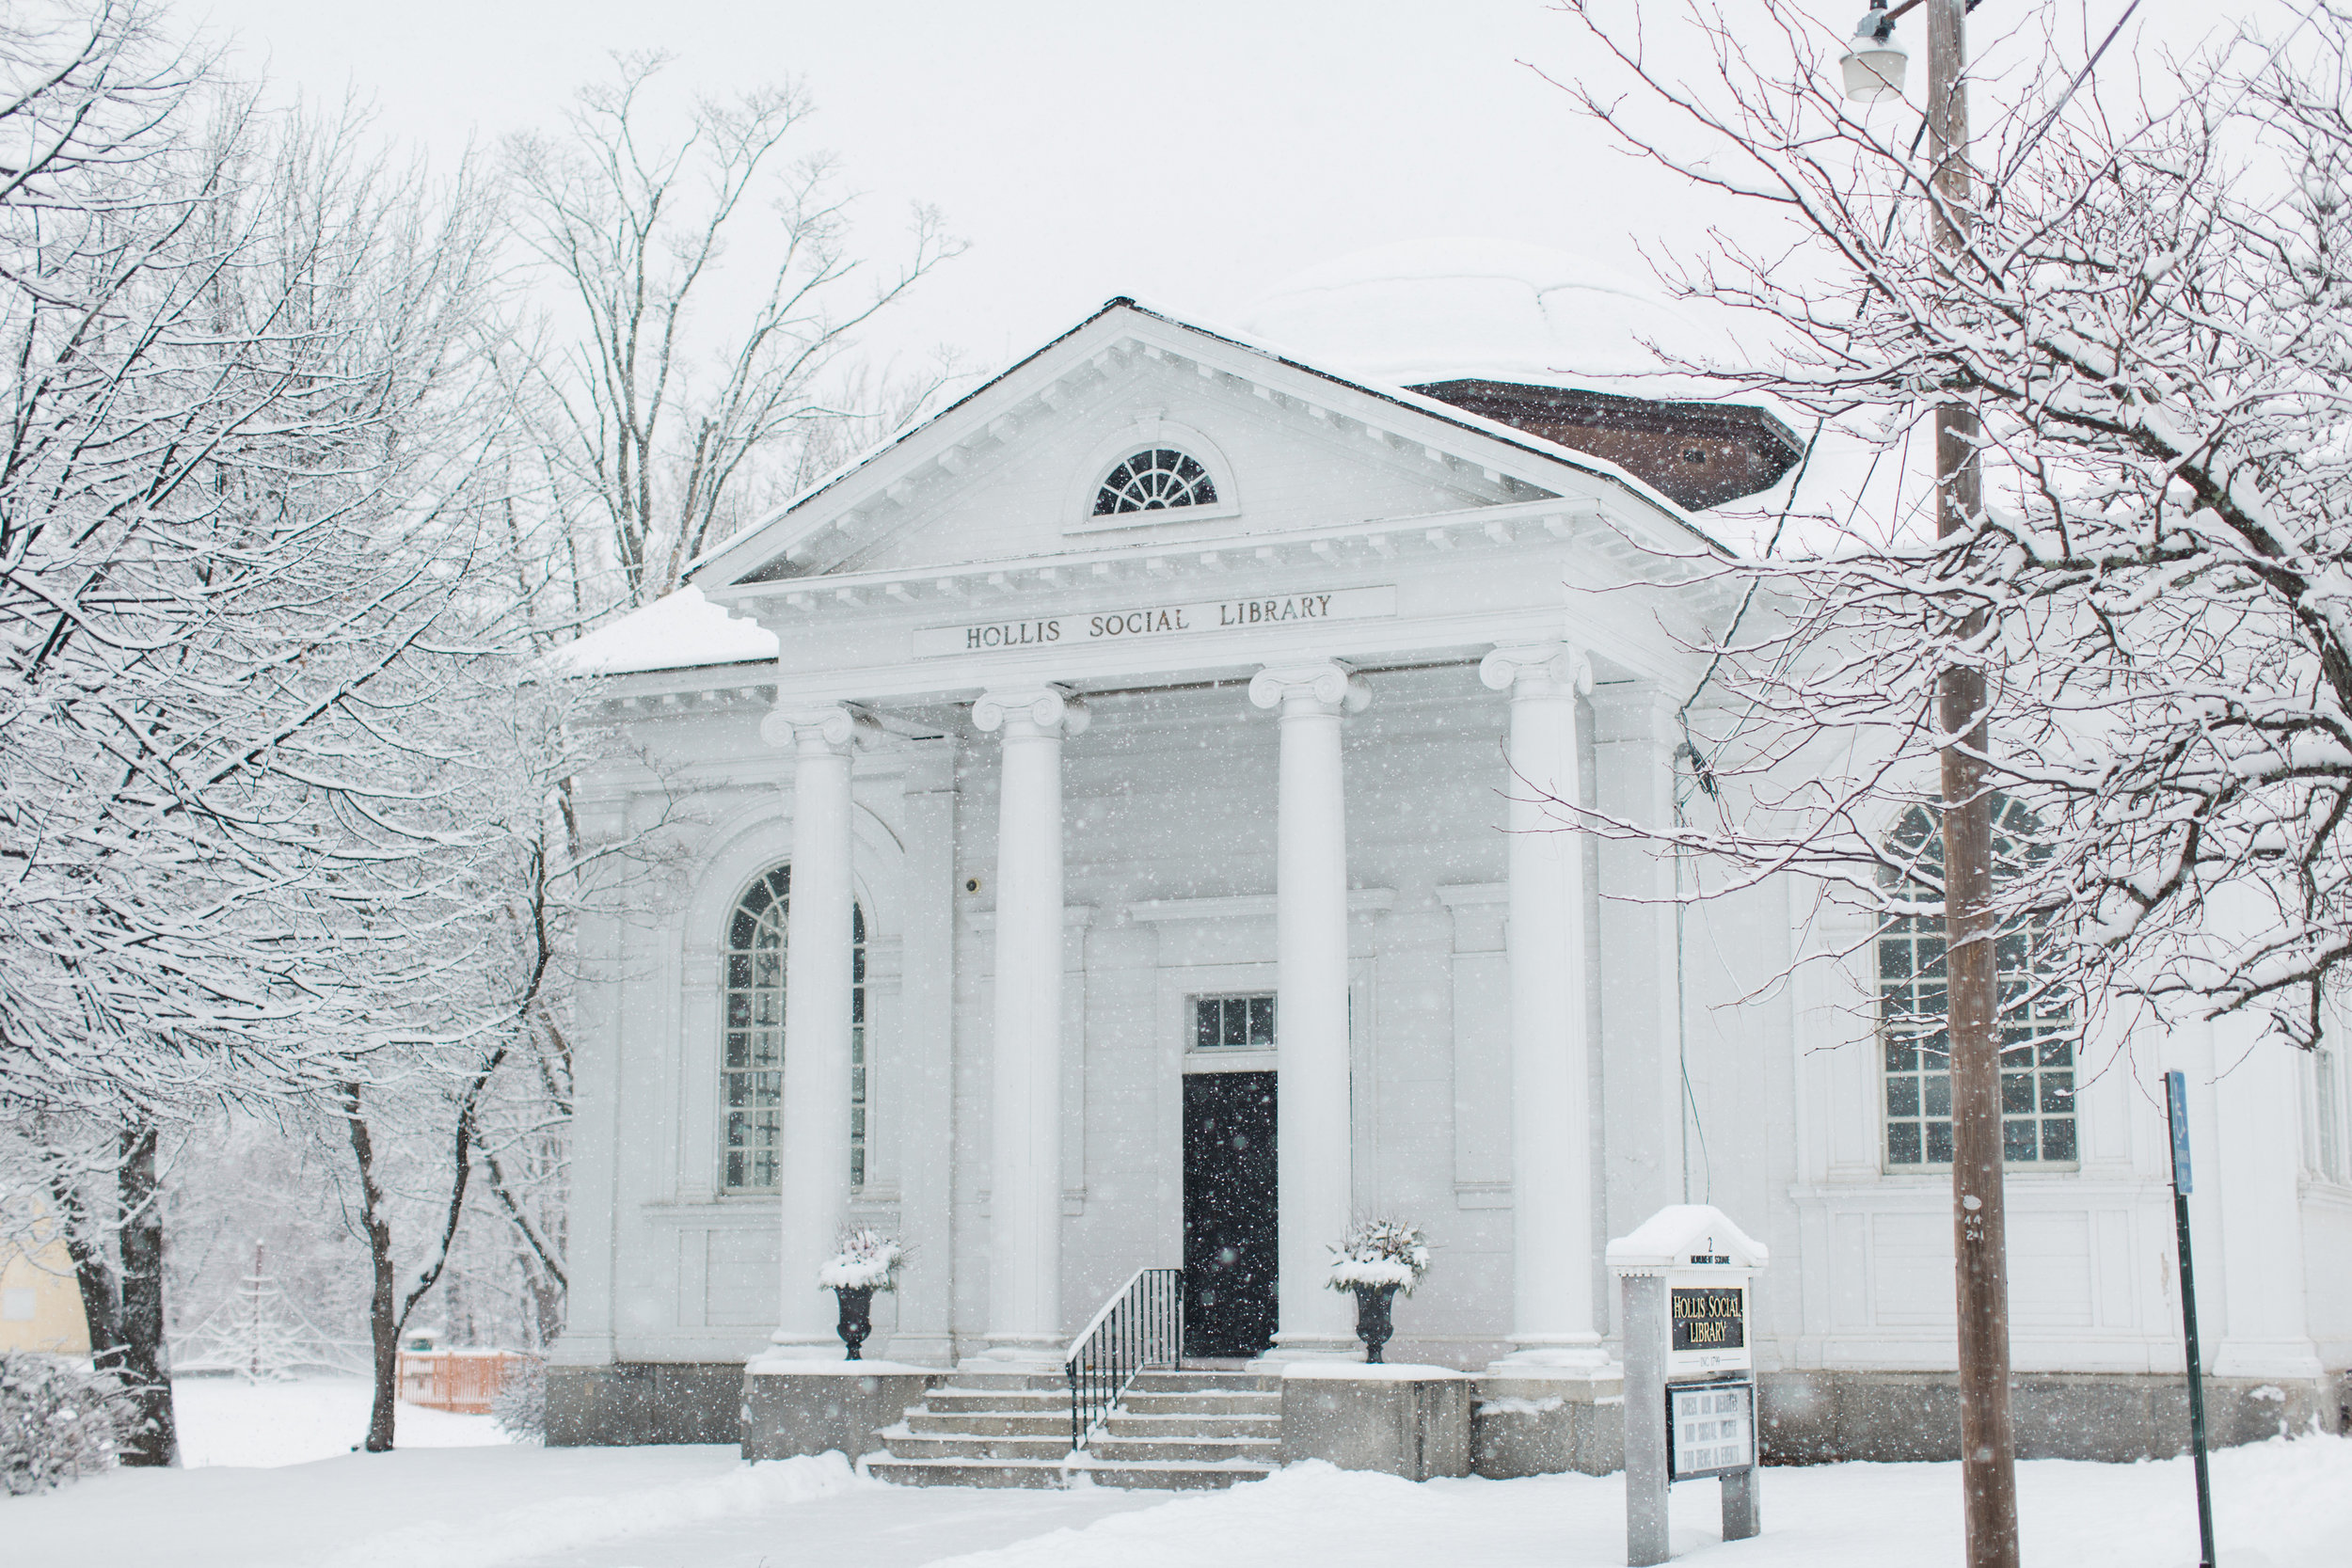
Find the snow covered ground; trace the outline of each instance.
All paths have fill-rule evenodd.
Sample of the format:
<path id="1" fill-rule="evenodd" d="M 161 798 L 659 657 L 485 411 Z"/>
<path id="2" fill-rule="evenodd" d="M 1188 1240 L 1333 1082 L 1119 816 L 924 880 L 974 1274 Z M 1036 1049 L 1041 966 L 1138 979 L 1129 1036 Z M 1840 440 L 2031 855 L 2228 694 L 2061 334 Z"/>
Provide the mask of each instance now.
<path id="1" fill-rule="evenodd" d="M 364 1436 L 372 1402 L 372 1384 L 361 1377 L 318 1378 L 288 1383 L 248 1383 L 241 1378 L 179 1379 L 174 1392 L 184 1465 L 273 1466 L 300 1464 L 348 1453 Z M 456 1415 L 403 1404 L 397 1408 L 396 1439 L 402 1448 L 476 1447 L 508 1442 L 487 1416 Z"/>
<path id="2" fill-rule="evenodd" d="M 1622 1491 L 1614 1477 L 1412 1483 L 1307 1464 L 1231 1492 L 1175 1497 L 1096 1489 L 1054 1493 L 892 1488 L 858 1477 L 836 1456 L 744 1466 L 726 1447 L 548 1450 L 502 1444 L 486 1419 L 401 1409 L 405 1450 L 374 1457 L 345 1452 L 366 1407 L 364 1385 L 333 1382 L 285 1386 L 189 1384 L 181 1392 L 193 1468 L 171 1472 L 115 1472 L 36 1498 L 0 1499 L 0 1535 L 8 1563 L 137 1562 L 182 1568 L 764 1568 L 854 1561 L 864 1568 L 951 1564 L 958 1568 L 1297 1568 L 1307 1562 L 1477 1564 L 1477 1568 L 1596 1568 L 1623 1561 Z M 1764 1536 L 1726 1546 L 1717 1539 L 1715 1486 L 1685 1483 L 1673 1495 L 1676 1560 L 1722 1568 L 1898 1568 L 1959 1561 L 1959 1496 L 1955 1465 L 1906 1465 L 1769 1469 L 1763 1479 Z M 2196 1561 L 2193 1498 L 2185 1462 L 2118 1465 L 2034 1461 L 2020 1467 L 2026 1563 L 2049 1568 L 2185 1568 Z M 2214 1460 L 2221 1561 L 2231 1568 L 2342 1568 L 2352 1552 L 2352 1440 L 2313 1436 L 2221 1452 Z"/>

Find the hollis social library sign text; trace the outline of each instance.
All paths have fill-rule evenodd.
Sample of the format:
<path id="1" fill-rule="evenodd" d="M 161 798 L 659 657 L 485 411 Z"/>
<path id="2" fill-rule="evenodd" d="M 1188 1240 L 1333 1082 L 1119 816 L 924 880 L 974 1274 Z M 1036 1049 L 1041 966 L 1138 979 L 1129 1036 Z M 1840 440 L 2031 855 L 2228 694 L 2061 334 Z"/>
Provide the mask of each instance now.
<path id="1" fill-rule="evenodd" d="M 992 622 L 920 628 L 914 633 L 916 656 L 937 656 L 1054 644 L 1248 629 L 1295 622 L 1373 618 L 1395 614 L 1396 590 L 1392 585 L 1278 596 L 1116 609 L 1009 622 Z"/>

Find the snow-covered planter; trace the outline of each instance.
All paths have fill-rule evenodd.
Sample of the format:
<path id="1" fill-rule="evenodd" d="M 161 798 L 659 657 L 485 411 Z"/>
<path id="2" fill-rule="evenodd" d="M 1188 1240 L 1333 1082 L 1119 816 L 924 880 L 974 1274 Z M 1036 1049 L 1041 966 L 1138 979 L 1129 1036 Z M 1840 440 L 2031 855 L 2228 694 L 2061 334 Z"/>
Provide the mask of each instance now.
<path id="1" fill-rule="evenodd" d="M 835 1256 L 819 1269 L 818 1279 L 818 1289 L 893 1291 L 903 1254 L 898 1242 L 871 1227 L 860 1227 L 844 1234 Z"/>
<path id="2" fill-rule="evenodd" d="M 1391 1300 L 1400 1290 L 1408 1295 L 1429 1265 L 1429 1250 L 1418 1227 L 1401 1221 L 1377 1219 L 1359 1223 L 1338 1247 L 1326 1282 L 1330 1289 L 1354 1292 L 1358 1304 L 1357 1336 L 1365 1345 L 1367 1363 L 1383 1363 L 1385 1343 L 1391 1336 Z"/>
<path id="3" fill-rule="evenodd" d="M 132 1411 L 117 1380 L 63 1358 L 25 1353 L 0 1353 L 0 1491 L 22 1497 L 111 1466 Z"/>
<path id="4" fill-rule="evenodd" d="M 1343 1243 L 1333 1248 L 1335 1255 L 1327 1282 L 1328 1288 L 1345 1292 L 1365 1288 L 1400 1290 L 1408 1295 L 1429 1266 L 1429 1248 L 1417 1227 L 1399 1221 L 1379 1219 L 1358 1223 Z"/>
<path id="5" fill-rule="evenodd" d="M 871 1332 L 870 1307 L 875 1291 L 892 1291 L 903 1254 L 898 1242 L 868 1227 L 847 1231 L 834 1257 L 818 1270 L 818 1287 L 835 1291 L 840 1309 L 836 1331 L 845 1344 L 848 1360 L 862 1360 L 862 1344 Z"/>

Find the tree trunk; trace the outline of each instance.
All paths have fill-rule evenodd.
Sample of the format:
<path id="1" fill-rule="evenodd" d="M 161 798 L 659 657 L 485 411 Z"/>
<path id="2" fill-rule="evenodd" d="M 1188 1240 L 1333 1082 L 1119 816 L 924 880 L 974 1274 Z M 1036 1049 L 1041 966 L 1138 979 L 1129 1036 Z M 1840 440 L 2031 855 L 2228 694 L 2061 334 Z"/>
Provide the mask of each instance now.
<path id="1" fill-rule="evenodd" d="M 165 1339 L 164 1235 L 156 1164 L 158 1132 L 151 1124 L 127 1129 L 121 1135 L 121 1160 L 119 1166 L 120 1286 L 119 1365 L 138 1419 L 119 1452 L 120 1464 L 135 1466 L 167 1466 L 178 1463 L 178 1449 L 167 1350 Z"/>
<path id="2" fill-rule="evenodd" d="M 543 1352 L 552 1345 L 563 1330 L 564 1320 L 564 1290 L 563 1285 L 549 1278 L 527 1251 L 521 1253 L 519 1261 L 533 1307 L 538 1349 Z"/>
<path id="3" fill-rule="evenodd" d="M 361 1225 L 369 1249 L 373 1276 L 369 1312 L 373 1395 L 363 1449 L 372 1453 L 390 1451 L 394 1445 L 399 1327 L 390 1227 L 384 1211 L 384 1194 L 374 1172 L 374 1153 L 368 1126 L 359 1115 L 360 1092 L 357 1084 L 343 1085 L 344 1112 L 361 1188 Z"/>
<path id="4" fill-rule="evenodd" d="M 65 1243 L 74 1268 L 90 1346 L 93 1369 L 101 1372 L 119 1371 L 121 1350 L 119 1284 L 103 1235 L 93 1232 L 82 1189 L 64 1174 L 52 1174 L 51 1194 L 61 1221 Z"/>

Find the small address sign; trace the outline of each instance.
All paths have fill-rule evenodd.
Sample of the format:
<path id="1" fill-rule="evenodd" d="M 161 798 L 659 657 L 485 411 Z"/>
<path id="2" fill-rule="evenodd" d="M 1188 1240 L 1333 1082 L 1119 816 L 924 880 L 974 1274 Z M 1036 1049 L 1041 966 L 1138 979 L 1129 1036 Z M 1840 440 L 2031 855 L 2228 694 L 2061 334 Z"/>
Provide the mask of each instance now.
<path id="1" fill-rule="evenodd" d="M 1744 1291 L 1739 1288 L 1708 1288 L 1674 1289 L 1669 1291 L 1672 1344 L 1674 1351 L 1703 1351 L 1743 1348 L 1744 1344 L 1745 1314 Z"/>

